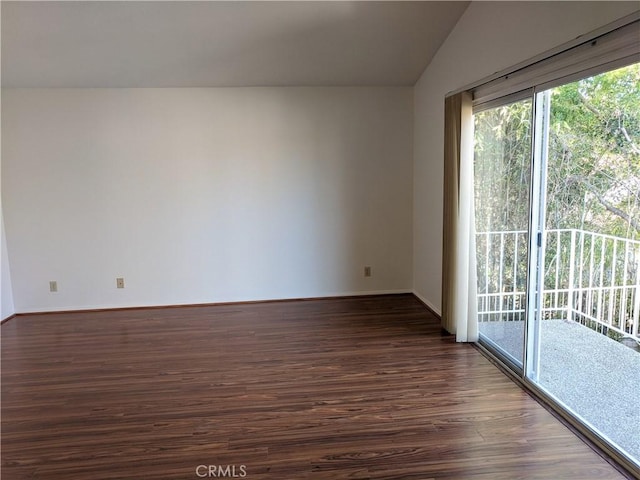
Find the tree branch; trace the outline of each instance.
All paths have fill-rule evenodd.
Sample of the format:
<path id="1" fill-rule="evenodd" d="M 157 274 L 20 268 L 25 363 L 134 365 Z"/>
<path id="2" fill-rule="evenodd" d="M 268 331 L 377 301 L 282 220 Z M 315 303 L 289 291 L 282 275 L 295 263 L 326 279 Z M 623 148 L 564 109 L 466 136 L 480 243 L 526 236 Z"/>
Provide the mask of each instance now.
<path id="1" fill-rule="evenodd" d="M 621 125 L 620 130 L 625 138 L 630 144 L 630 146 L 634 153 L 639 154 L 640 154 L 640 148 L 638 148 L 628 134 L 628 133 L 623 125 L 622 127 Z"/>
<path id="2" fill-rule="evenodd" d="M 587 97 L 583 93 L 578 90 L 578 94 L 584 106 L 590 111 L 594 114 L 600 119 L 601 118 L 601 114 L 589 101 Z"/>
<path id="3" fill-rule="evenodd" d="M 567 178 L 568 183 L 579 182 L 584 185 L 587 190 L 594 195 L 600 204 L 607 210 L 627 222 L 638 231 L 640 231 L 640 221 L 632 217 L 622 210 L 607 202 L 604 198 L 593 185 L 591 185 L 585 177 L 578 175 L 573 175 Z"/>
<path id="4" fill-rule="evenodd" d="M 582 103 L 586 108 L 600 119 L 602 118 L 601 112 L 594 107 L 586 96 L 582 92 L 578 91 L 579 97 Z M 624 126 L 620 125 L 619 130 L 630 145 L 633 152 L 640 155 L 640 149 L 634 142 L 630 137 L 627 131 Z"/>

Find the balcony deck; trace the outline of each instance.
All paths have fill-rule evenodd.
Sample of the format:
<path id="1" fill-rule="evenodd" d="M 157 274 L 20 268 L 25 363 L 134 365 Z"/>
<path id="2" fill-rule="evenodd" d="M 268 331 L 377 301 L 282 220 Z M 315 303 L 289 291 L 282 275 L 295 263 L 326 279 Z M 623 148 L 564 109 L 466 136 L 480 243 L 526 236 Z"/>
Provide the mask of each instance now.
<path id="1" fill-rule="evenodd" d="M 640 462 L 640 352 L 613 340 L 578 323 L 561 320 L 543 320 L 541 329 L 540 368 L 539 385 L 580 416 L 595 429 L 606 434 L 611 441 Z M 522 358 L 524 324 L 520 321 L 480 322 L 480 331 L 515 357 Z"/>

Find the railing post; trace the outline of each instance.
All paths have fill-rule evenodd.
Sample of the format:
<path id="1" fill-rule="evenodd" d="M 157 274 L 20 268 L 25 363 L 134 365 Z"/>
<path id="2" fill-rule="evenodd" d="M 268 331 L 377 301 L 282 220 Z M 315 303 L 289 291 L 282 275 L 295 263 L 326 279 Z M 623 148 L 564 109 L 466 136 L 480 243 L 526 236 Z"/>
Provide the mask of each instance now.
<path id="1" fill-rule="evenodd" d="M 636 280 L 633 312 L 632 327 L 631 331 L 632 335 L 635 339 L 640 339 L 639 323 L 640 313 L 640 255 L 637 255 L 636 260 Z M 635 253 L 638 253 L 637 249 Z"/>
<path id="2" fill-rule="evenodd" d="M 573 317 L 574 301 L 573 296 L 574 286 L 575 252 L 576 230 L 572 228 L 571 233 L 570 250 L 569 269 L 568 290 L 567 307 L 567 321 L 573 321 Z"/>
<path id="3" fill-rule="evenodd" d="M 616 269 L 618 254 L 617 256 L 618 243 L 618 239 L 614 238 L 613 241 L 613 251 L 612 256 L 611 275 L 611 279 L 609 291 L 609 306 L 607 320 L 607 325 L 613 325 L 613 321 L 616 310 L 616 302 L 617 296 L 615 288 L 616 288 L 616 275 L 617 271 Z"/>

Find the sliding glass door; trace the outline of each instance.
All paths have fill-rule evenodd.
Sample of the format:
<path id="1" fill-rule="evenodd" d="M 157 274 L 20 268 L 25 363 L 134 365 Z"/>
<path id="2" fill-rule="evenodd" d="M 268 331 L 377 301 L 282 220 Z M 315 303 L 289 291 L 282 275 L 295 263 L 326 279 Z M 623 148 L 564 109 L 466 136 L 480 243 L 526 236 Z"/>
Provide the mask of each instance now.
<path id="1" fill-rule="evenodd" d="M 474 112 L 475 140 L 474 170 L 477 274 L 478 278 L 478 314 L 480 341 L 520 372 L 523 376 L 594 433 L 637 464 L 640 460 L 640 63 L 556 86 L 534 90 L 494 102 Z"/>
<path id="2" fill-rule="evenodd" d="M 542 311 L 535 318 L 535 328 L 539 341 L 535 354 L 538 358 L 538 370 L 529 372 L 530 378 L 600 434 L 635 458 L 640 460 L 640 352 L 638 348 L 638 316 L 640 312 L 640 116 L 640 63 L 539 92 L 536 101 L 548 109 L 547 152 L 542 183 L 540 228 L 543 239 L 539 255 L 542 268 L 538 288 Z"/>

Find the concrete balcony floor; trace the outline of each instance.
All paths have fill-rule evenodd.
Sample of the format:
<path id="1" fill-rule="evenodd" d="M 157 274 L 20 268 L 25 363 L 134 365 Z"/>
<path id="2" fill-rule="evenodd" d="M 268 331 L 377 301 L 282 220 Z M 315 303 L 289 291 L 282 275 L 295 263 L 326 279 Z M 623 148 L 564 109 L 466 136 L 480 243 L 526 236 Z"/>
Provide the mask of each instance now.
<path id="1" fill-rule="evenodd" d="M 543 320 L 541 327 L 540 368 L 538 384 L 581 418 L 640 464 L 640 352 L 577 323 L 560 320 Z M 522 359 L 524 323 L 520 321 L 480 322 L 480 332 L 517 359 Z"/>

